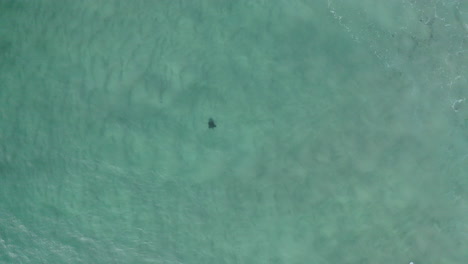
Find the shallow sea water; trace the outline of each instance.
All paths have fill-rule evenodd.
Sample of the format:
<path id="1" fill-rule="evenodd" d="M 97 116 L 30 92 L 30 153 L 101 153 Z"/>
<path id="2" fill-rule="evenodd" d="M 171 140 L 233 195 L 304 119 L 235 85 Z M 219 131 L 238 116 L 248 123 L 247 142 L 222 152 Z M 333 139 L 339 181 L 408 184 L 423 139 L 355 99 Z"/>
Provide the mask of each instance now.
<path id="1" fill-rule="evenodd" d="M 468 168 L 468 4 L 460 0 L 426 1 L 343 0 L 313 1 L 141 1 L 68 0 L 16 1 L 0 1 L 0 263 L 227 263 L 307 263 L 458 264 L 468 262 L 468 208 L 467 204 Z M 208 118 L 215 120 L 216 128 L 208 129 Z"/>

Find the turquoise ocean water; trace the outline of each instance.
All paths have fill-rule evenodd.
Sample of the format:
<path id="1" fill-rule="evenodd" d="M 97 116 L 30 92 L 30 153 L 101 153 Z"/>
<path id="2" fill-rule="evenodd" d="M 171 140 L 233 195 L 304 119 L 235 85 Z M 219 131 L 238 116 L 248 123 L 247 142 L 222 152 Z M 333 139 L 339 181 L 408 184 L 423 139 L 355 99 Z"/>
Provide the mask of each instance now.
<path id="1" fill-rule="evenodd" d="M 315 0 L 208 0 L 204 1 L 30 0 L 0 0 L 0 263 L 54 263 L 261 264 L 330 263 L 367 264 L 468 264 L 468 1 L 458 0 Z M 216 128 L 208 129 L 208 118 L 215 120 Z"/>

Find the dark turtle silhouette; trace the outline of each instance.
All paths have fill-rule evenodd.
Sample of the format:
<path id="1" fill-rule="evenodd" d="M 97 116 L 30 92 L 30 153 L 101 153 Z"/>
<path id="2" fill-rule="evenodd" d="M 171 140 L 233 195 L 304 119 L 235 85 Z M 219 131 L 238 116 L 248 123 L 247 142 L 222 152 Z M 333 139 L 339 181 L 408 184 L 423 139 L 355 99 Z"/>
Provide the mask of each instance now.
<path id="1" fill-rule="evenodd" d="M 216 128 L 216 125 L 213 119 L 211 118 L 209 118 L 208 123 L 208 127 L 209 129 L 213 129 Z"/>

